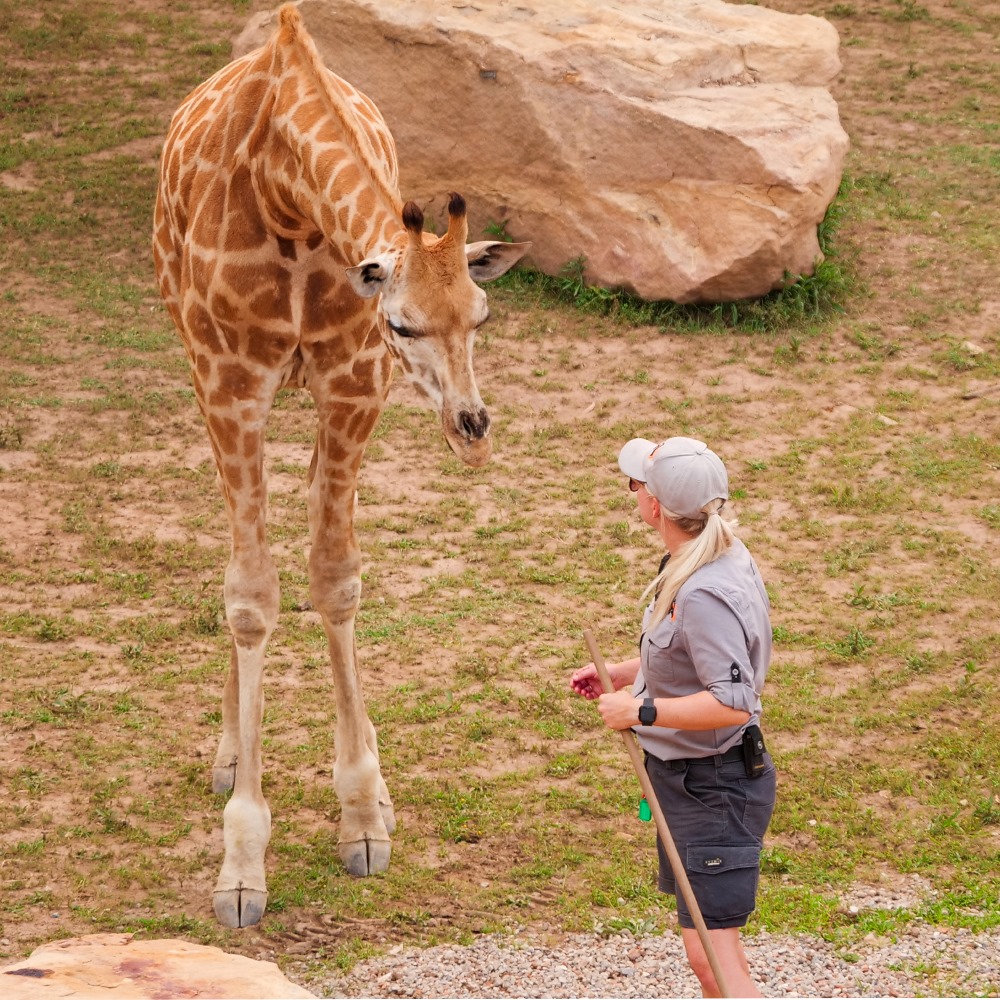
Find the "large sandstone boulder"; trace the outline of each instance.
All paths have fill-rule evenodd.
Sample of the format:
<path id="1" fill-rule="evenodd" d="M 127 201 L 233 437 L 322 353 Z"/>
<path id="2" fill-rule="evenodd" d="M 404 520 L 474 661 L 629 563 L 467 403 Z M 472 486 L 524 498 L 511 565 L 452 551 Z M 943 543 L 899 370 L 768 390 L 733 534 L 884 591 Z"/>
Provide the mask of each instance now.
<path id="1" fill-rule="evenodd" d="M 532 260 L 546 273 L 557 274 L 570 260 L 585 257 L 587 282 L 625 288 L 651 300 L 720 301 L 759 296 L 779 286 L 787 273 L 810 274 L 820 256 L 816 229 L 838 188 L 848 142 L 827 87 L 840 69 L 837 32 L 826 20 L 713 0 L 527 0 L 519 4 L 482 0 L 299 0 L 300 11 L 328 66 L 374 99 L 398 142 L 402 195 L 420 202 L 430 214 L 443 213 L 450 189 L 466 195 L 474 227 L 497 222 L 516 240 L 533 240 Z M 272 13 L 256 15 L 234 44 L 234 56 L 260 45 L 273 29 Z"/>
<path id="2" fill-rule="evenodd" d="M 274 964 L 225 953 L 219 949 L 176 940 L 138 940 L 127 934 L 97 934 L 48 943 L 36 949 L 27 960 L 0 968 L 0 996 L 5 1000 L 45 1000 L 52 997 L 68 1000 L 150 1000 L 166 998 L 234 998 L 309 998 L 315 995 L 290 982 Z"/>

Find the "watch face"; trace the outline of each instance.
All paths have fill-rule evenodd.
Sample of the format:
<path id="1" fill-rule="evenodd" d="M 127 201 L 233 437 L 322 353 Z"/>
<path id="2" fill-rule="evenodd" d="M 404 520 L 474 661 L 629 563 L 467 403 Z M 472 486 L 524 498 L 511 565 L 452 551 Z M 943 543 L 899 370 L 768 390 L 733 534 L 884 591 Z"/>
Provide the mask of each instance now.
<path id="1" fill-rule="evenodd" d="M 655 721 L 657 712 L 654 704 L 642 704 L 639 710 L 639 719 L 641 724 L 647 726 L 652 725 Z"/>

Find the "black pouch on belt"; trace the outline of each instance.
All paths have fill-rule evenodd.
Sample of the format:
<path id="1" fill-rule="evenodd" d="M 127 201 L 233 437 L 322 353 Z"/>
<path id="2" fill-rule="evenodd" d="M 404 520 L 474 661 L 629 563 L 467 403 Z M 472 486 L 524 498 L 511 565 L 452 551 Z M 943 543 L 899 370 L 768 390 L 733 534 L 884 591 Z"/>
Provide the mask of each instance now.
<path id="1" fill-rule="evenodd" d="M 766 749 L 760 728 L 754 724 L 746 728 L 743 735 L 742 742 L 745 772 L 748 778 L 757 778 L 764 772 L 766 765 L 764 757 Z"/>

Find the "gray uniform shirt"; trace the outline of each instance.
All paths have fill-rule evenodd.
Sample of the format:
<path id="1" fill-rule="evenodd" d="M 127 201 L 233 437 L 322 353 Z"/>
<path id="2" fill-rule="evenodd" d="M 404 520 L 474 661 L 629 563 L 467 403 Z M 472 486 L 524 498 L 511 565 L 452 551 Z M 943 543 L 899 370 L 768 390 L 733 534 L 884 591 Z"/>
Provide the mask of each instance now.
<path id="1" fill-rule="evenodd" d="M 645 610 L 640 648 L 641 666 L 632 690 L 637 697 L 678 697 L 708 690 L 722 704 L 752 714 L 747 724 L 702 731 L 685 731 L 663 727 L 633 727 L 644 750 L 663 760 L 709 756 L 720 753 L 737 744 L 746 725 L 759 722 L 763 687 L 771 656 L 772 632 L 769 617 L 769 602 L 761 575 L 746 546 L 738 538 L 724 555 L 697 570 L 679 590 L 673 612 L 654 628 L 648 629 L 653 603 Z"/>

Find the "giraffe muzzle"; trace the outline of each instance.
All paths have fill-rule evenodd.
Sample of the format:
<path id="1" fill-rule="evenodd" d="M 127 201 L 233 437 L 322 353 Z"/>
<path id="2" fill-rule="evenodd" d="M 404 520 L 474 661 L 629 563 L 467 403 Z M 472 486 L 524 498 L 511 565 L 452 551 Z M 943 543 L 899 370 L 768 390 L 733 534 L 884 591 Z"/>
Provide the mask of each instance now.
<path id="1" fill-rule="evenodd" d="M 457 457 L 468 466 L 479 467 L 486 465 L 490 459 L 492 451 L 491 424 L 490 418 L 485 408 L 480 406 L 476 408 L 463 408 L 450 414 L 444 412 L 442 423 L 445 438 Z"/>
<path id="2" fill-rule="evenodd" d="M 456 427 L 459 433 L 470 442 L 478 441 L 486 437 L 490 433 L 491 421 L 489 415 L 484 406 L 474 410 L 459 410 L 456 421 Z"/>

